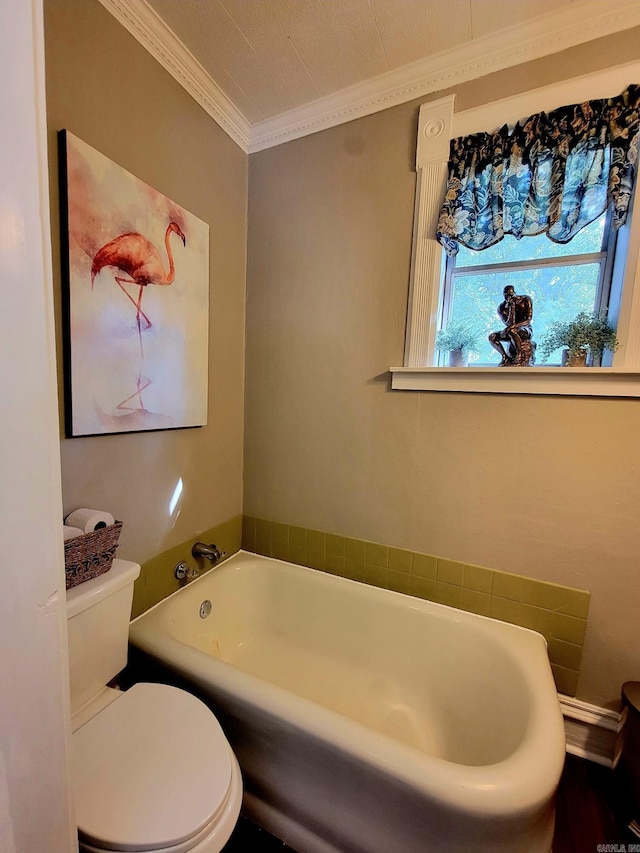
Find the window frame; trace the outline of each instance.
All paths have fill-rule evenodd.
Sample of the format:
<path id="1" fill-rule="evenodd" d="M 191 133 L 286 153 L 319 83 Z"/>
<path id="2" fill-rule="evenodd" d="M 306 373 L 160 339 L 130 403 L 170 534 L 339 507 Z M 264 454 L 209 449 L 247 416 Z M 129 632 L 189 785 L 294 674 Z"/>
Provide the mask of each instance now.
<path id="1" fill-rule="evenodd" d="M 450 139 L 485 130 L 492 130 L 504 123 L 514 124 L 517 120 L 543 110 L 548 111 L 567 104 L 612 96 L 640 78 L 640 62 L 633 62 L 537 89 L 466 111 L 454 114 L 454 95 L 424 104 L 420 110 L 416 163 L 417 179 L 411 273 L 404 362 L 402 367 L 391 368 L 391 388 L 397 390 L 463 391 L 488 393 L 548 394 L 640 397 L 640 285 L 633 287 L 639 278 L 640 216 L 633 217 L 633 199 L 627 223 L 617 233 L 617 250 L 615 254 L 612 287 L 620 289 L 620 308 L 615 318 L 621 346 L 608 367 L 573 368 L 552 366 L 516 368 L 500 368 L 492 366 L 454 368 L 434 367 L 435 337 L 439 324 L 445 268 L 445 254 L 434 235 L 446 183 Z M 638 192 L 639 178 L 633 196 Z"/>

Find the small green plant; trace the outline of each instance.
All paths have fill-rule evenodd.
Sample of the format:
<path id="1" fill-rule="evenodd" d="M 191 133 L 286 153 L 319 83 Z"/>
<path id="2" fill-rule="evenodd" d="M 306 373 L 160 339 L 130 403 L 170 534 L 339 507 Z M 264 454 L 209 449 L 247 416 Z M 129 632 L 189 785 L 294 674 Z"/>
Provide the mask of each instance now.
<path id="1" fill-rule="evenodd" d="M 609 324 L 606 310 L 592 313 L 581 311 L 572 321 L 565 323 L 557 321 L 552 323 L 540 343 L 542 360 L 546 361 L 553 352 L 559 348 L 567 348 L 569 360 L 579 358 L 590 352 L 593 362 L 599 362 L 605 350 L 615 351 L 620 345 L 615 331 Z"/>
<path id="2" fill-rule="evenodd" d="M 459 350 L 465 353 L 476 351 L 478 345 L 480 336 L 478 331 L 468 324 L 458 323 L 451 323 L 436 333 L 436 346 L 439 351 L 450 351 Z"/>

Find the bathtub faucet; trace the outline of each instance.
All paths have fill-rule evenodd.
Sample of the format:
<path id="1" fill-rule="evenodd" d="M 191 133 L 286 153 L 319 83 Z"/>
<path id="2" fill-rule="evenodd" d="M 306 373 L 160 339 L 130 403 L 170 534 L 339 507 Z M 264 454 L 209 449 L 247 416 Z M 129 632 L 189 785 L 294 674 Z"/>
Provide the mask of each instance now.
<path id="1" fill-rule="evenodd" d="M 208 545 L 202 542 L 196 542 L 192 548 L 192 555 L 196 558 L 202 557 L 214 563 L 219 561 L 227 554 L 224 550 L 219 550 L 215 544 L 210 544 Z"/>

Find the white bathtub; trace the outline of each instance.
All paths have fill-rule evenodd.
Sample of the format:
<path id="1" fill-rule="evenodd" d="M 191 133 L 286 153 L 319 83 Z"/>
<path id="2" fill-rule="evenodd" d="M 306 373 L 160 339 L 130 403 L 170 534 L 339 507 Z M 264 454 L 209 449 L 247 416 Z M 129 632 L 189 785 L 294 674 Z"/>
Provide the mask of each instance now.
<path id="1" fill-rule="evenodd" d="M 565 745 L 563 723 L 543 638 L 534 632 L 450 608 L 256 555 L 242 552 L 133 621 L 130 639 L 146 675 L 185 685 L 206 700 L 216 713 L 239 759 L 246 788 L 245 811 L 301 853 L 420 853 L 438 851 L 545 853 L 551 849 L 554 819 L 554 795 L 562 769 Z M 214 604 L 210 617 L 200 619 L 199 608 L 205 598 Z"/>

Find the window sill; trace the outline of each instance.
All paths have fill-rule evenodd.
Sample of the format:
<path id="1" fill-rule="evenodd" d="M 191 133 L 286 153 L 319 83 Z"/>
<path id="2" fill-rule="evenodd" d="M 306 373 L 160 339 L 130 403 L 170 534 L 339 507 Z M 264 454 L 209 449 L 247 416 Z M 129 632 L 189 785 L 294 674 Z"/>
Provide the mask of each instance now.
<path id="1" fill-rule="evenodd" d="M 640 370 L 608 368 L 526 367 L 515 368 L 483 367 L 449 368 L 445 367 L 423 368 L 396 367 L 390 369 L 392 375 L 391 388 L 395 390 L 552 395 L 594 396 L 599 397 L 640 397 Z"/>

